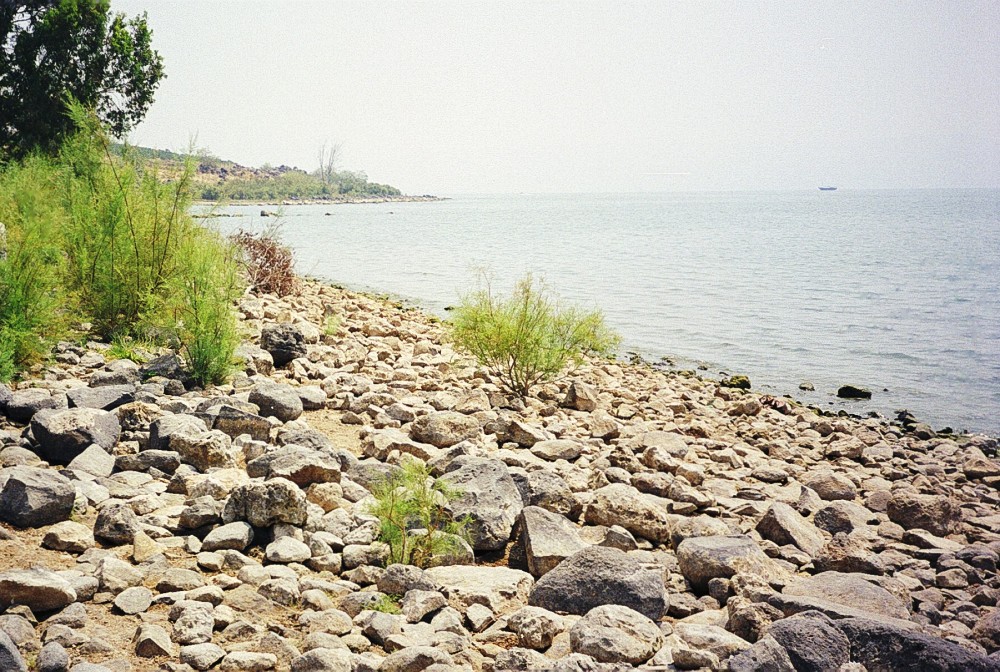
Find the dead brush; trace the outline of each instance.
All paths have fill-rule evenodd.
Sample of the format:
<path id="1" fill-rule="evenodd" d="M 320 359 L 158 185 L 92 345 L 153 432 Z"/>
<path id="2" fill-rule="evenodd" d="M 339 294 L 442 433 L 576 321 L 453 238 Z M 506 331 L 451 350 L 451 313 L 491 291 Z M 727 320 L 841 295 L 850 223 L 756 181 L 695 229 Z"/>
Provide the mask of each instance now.
<path id="1" fill-rule="evenodd" d="M 273 230 L 257 234 L 242 230 L 230 236 L 240 252 L 240 260 L 246 277 L 248 290 L 257 293 L 267 293 L 283 296 L 289 295 L 298 289 L 299 282 L 294 270 L 294 257 L 291 249 L 282 244 Z"/>

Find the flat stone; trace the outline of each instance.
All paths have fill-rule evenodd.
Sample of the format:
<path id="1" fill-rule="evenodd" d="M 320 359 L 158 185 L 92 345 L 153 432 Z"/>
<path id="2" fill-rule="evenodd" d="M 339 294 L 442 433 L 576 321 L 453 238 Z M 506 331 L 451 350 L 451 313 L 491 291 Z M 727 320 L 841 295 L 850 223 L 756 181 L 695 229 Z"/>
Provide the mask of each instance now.
<path id="1" fill-rule="evenodd" d="M 201 671 L 208 670 L 225 657 L 226 653 L 222 647 L 212 643 L 204 643 L 184 646 L 180 647 L 179 657 L 181 662 Z"/>
<path id="2" fill-rule="evenodd" d="M 130 384 L 110 385 L 95 387 L 82 387 L 69 390 L 66 394 L 70 408 L 94 408 L 109 411 L 135 400 L 136 390 L 135 386 Z"/>
<path id="3" fill-rule="evenodd" d="M 798 578 L 783 588 L 783 595 L 803 596 L 831 601 L 862 610 L 894 618 L 905 619 L 909 618 L 909 612 L 901 600 L 885 589 L 873 582 L 866 579 L 867 575 L 859 574 L 850 574 L 828 571 L 809 577 Z"/>
<path id="4" fill-rule="evenodd" d="M 271 562 L 281 563 L 304 562 L 311 557 L 311 552 L 309 546 L 302 542 L 292 537 L 281 537 L 268 545 L 265 551 L 265 558 Z"/>
<path id="5" fill-rule="evenodd" d="M 253 540 L 254 534 L 252 526 L 244 521 L 237 521 L 214 528 L 204 539 L 202 543 L 202 551 L 234 550 L 242 551 L 248 547 Z"/>
<path id="6" fill-rule="evenodd" d="M 114 605 L 118 610 L 127 615 L 134 615 L 145 612 L 151 605 L 153 596 L 151 591 L 147 588 L 140 586 L 125 589 L 117 595 L 114 601 Z"/>
<path id="7" fill-rule="evenodd" d="M 550 461 L 555 461 L 560 459 L 570 461 L 574 460 L 582 454 L 584 445 L 579 442 L 567 439 L 549 439 L 536 442 L 530 449 L 532 454 L 542 459 Z"/>
<path id="8" fill-rule="evenodd" d="M 76 601 L 77 597 L 76 592 L 62 576 L 45 569 L 36 568 L 23 570 L 10 570 L 0 573 L 0 610 L 13 605 L 25 605 L 35 612 L 45 612 L 59 610 Z"/>
<path id="9" fill-rule="evenodd" d="M 353 672 L 353 657 L 350 651 L 339 648 L 325 648 L 321 647 L 312 649 L 291 661 L 291 672 Z"/>
<path id="10" fill-rule="evenodd" d="M 815 556 L 825 544 L 826 540 L 821 532 L 811 523 L 788 505 L 780 502 L 774 502 L 758 523 L 756 529 L 761 536 L 779 545 L 792 544 L 811 556 Z"/>
<path id="11" fill-rule="evenodd" d="M 277 667 L 278 661 L 276 654 L 244 651 L 233 651 L 226 655 L 219 667 L 220 672 L 269 672 Z"/>
<path id="12" fill-rule="evenodd" d="M 526 604 L 534 581 L 529 573 L 504 567 L 472 566 L 442 566 L 431 568 L 425 571 L 426 578 L 432 582 L 437 590 L 444 594 L 453 608 L 463 612 L 470 604 L 480 604 L 487 607 L 496 614 L 501 615 L 515 610 Z"/>

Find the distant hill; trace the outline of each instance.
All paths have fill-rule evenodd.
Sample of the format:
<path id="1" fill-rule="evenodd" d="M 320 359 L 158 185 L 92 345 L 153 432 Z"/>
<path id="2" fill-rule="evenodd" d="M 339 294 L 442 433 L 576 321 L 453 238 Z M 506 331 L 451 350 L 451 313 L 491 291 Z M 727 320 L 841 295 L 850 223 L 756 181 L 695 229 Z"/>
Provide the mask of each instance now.
<path id="1" fill-rule="evenodd" d="M 406 196 L 398 189 L 389 185 L 370 182 L 364 172 L 348 171 L 336 171 L 327 179 L 323 179 L 317 172 L 311 173 L 296 167 L 282 165 L 277 167 L 265 166 L 258 168 L 244 166 L 234 162 L 207 155 L 193 156 L 162 150 L 136 146 L 129 149 L 151 161 L 165 174 L 180 171 L 182 163 L 190 158 L 195 162 L 195 198 L 209 201 L 242 201 L 265 202 L 303 201 L 357 202 L 400 200 L 435 200 L 433 196 Z"/>

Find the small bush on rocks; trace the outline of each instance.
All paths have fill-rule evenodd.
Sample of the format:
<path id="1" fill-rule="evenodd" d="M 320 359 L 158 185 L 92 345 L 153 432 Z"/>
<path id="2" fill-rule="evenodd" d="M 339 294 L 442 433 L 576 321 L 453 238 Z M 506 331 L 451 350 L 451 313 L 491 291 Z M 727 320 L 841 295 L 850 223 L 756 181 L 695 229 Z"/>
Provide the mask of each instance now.
<path id="1" fill-rule="evenodd" d="M 464 298 L 455 310 L 451 321 L 452 337 L 458 347 L 469 352 L 496 377 L 502 386 L 513 393 L 526 397 L 532 386 L 552 379 L 571 364 L 579 364 L 586 354 L 609 355 L 617 348 L 621 338 L 606 326 L 601 311 L 585 311 L 575 307 L 561 305 L 551 298 L 545 286 L 529 274 L 520 280 L 509 297 L 495 296 L 487 282 L 485 288 Z"/>
<path id="2" fill-rule="evenodd" d="M 428 467 L 418 461 L 410 461 L 397 473 L 381 482 L 372 489 L 374 500 L 369 512 L 380 519 L 380 540 L 390 546 L 389 564 L 411 564 L 421 567 L 428 567 L 436 556 L 447 555 L 456 551 L 460 539 L 464 538 L 469 519 L 454 520 L 446 509 L 447 504 L 461 497 L 462 492 L 442 478 L 432 478 Z"/>
<path id="3" fill-rule="evenodd" d="M 233 235 L 232 239 L 240 252 L 239 256 L 249 289 L 259 293 L 272 293 L 278 296 L 285 296 L 295 291 L 299 285 L 294 270 L 294 258 L 291 250 L 280 242 L 275 228 L 259 234 L 255 234 L 245 231 L 241 231 Z"/>

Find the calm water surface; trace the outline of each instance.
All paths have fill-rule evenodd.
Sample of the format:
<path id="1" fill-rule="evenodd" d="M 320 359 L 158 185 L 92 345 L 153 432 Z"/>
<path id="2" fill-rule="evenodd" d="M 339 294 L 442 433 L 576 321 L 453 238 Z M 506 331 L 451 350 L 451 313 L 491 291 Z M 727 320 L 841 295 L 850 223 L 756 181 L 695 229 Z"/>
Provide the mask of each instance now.
<path id="1" fill-rule="evenodd" d="M 749 374 L 755 389 L 862 414 L 874 410 L 888 416 L 902 407 L 936 426 L 1000 433 L 1000 190 L 849 191 L 817 192 L 463 196 L 436 203 L 285 206 L 280 234 L 296 251 L 299 270 L 353 288 L 392 293 L 440 313 L 475 285 L 477 268 L 489 268 L 504 291 L 526 271 L 541 275 L 565 299 L 600 308 L 624 339 L 624 348 L 654 360 L 668 355 L 682 368 L 703 362 L 710 371 Z M 230 206 L 219 211 L 236 217 L 217 220 L 224 229 L 267 227 L 275 220 L 258 216 L 262 206 Z M 836 389 L 845 382 L 869 387 L 875 394 L 870 403 L 837 401 Z M 814 394 L 797 389 L 803 380 L 815 384 Z"/>

